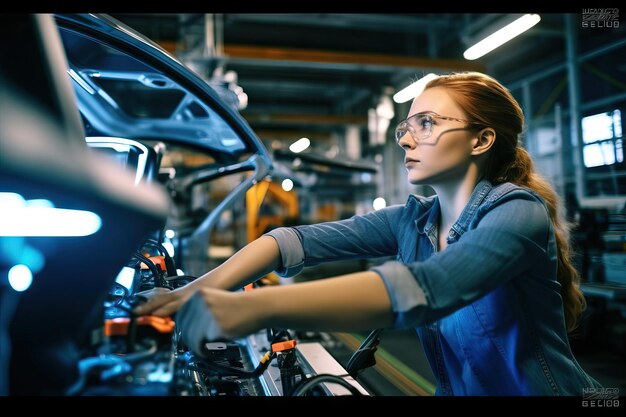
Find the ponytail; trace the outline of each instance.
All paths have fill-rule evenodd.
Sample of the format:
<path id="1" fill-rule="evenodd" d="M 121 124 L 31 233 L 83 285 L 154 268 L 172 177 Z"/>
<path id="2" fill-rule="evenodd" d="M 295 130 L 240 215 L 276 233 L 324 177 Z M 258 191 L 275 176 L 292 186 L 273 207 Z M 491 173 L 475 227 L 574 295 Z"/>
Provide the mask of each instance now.
<path id="1" fill-rule="evenodd" d="M 563 299 L 565 320 L 568 331 L 574 330 L 577 326 L 581 315 L 586 306 L 584 296 L 579 287 L 580 278 L 578 272 L 574 267 L 571 260 L 572 252 L 569 239 L 571 226 L 560 209 L 560 199 L 553 189 L 549 182 L 534 170 L 534 165 L 530 156 L 524 148 L 516 145 L 514 161 L 506 168 L 497 182 L 510 182 L 531 189 L 541 196 L 545 202 L 553 225 L 556 240 L 558 261 L 557 266 L 557 278 L 562 287 L 561 291 Z"/>

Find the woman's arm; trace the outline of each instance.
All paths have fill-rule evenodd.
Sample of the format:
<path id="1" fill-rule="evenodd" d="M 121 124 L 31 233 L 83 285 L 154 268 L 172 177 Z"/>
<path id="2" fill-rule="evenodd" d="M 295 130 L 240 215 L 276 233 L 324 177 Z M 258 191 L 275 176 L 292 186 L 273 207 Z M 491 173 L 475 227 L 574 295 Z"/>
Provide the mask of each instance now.
<path id="1" fill-rule="evenodd" d="M 209 288 L 202 288 L 199 292 L 208 308 L 202 313 L 212 316 L 207 322 L 213 321 L 211 326 L 204 326 L 205 332 L 202 337 L 208 340 L 223 338 L 238 338 L 267 327 L 284 328 L 299 330 L 326 331 L 357 331 L 392 326 L 393 316 L 389 297 L 381 278 L 377 273 L 369 271 L 350 274 L 342 276 L 286 286 L 262 287 L 249 292 L 230 292 Z M 188 317 L 192 323 L 194 318 Z"/>
<path id="2" fill-rule="evenodd" d="M 187 285 L 172 291 L 164 289 L 154 289 L 142 294 L 149 300 L 134 310 L 138 314 L 152 314 L 160 316 L 167 316 L 176 312 L 199 288 L 216 288 L 230 290 L 238 289 L 270 272 L 276 270 L 281 276 L 294 276 L 304 267 L 334 260 L 388 256 L 397 253 L 397 242 L 392 225 L 397 224 L 403 212 L 403 206 L 395 206 L 361 216 L 355 216 L 344 220 L 290 228 L 279 228 L 263 236 L 247 245 L 221 265 Z"/>
<path id="3" fill-rule="evenodd" d="M 222 264 L 188 284 L 175 290 L 171 291 L 164 289 L 156 289 L 143 293 L 148 300 L 135 309 L 135 313 L 139 315 L 151 314 L 161 316 L 169 316 L 178 310 L 199 288 L 214 288 L 230 290 L 241 288 L 247 284 L 255 281 L 266 274 L 280 267 L 280 251 L 275 239 L 269 236 L 262 236 L 241 249 Z"/>

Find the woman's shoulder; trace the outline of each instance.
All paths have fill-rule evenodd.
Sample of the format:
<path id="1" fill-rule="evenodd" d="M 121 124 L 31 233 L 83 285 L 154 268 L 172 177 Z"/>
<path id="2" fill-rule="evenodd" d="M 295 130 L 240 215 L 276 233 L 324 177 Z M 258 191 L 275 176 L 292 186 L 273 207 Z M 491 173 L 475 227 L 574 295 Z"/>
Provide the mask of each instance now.
<path id="1" fill-rule="evenodd" d="M 544 205 L 544 199 L 535 191 L 527 187 L 509 182 L 505 182 L 493 186 L 485 198 L 485 202 L 490 203 L 501 202 L 515 199 L 519 199 L 535 201 Z"/>

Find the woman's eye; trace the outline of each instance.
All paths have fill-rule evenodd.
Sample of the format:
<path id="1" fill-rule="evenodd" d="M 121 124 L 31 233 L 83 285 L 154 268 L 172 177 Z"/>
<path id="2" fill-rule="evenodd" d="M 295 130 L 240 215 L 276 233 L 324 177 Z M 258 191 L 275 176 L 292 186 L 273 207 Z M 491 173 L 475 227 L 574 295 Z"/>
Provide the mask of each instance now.
<path id="1" fill-rule="evenodd" d="M 430 128 L 433 124 L 433 118 L 429 116 L 424 116 L 420 118 L 419 122 L 419 126 L 424 129 Z"/>

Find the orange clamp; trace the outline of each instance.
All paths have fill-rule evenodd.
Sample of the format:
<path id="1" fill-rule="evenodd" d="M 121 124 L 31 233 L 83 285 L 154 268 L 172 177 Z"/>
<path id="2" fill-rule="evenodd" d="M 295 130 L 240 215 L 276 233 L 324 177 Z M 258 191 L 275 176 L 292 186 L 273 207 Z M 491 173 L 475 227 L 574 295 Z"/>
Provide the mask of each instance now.
<path id="1" fill-rule="evenodd" d="M 165 257 L 163 256 L 149 256 L 145 256 L 156 265 L 162 271 L 166 271 Z M 142 270 L 149 269 L 148 265 L 147 265 L 143 262 L 142 261 L 140 267 Z"/>
<path id="2" fill-rule="evenodd" d="M 272 344 L 272 351 L 274 352 L 278 352 L 286 350 L 295 348 L 296 344 L 296 340 L 289 340 L 287 341 L 279 342 Z"/>
<path id="3" fill-rule="evenodd" d="M 173 333 L 175 325 L 175 322 L 170 317 L 148 316 L 139 316 L 137 319 L 137 325 L 150 326 L 160 333 Z M 128 334 L 128 329 L 130 322 L 130 318 L 123 317 L 121 318 L 109 319 L 105 320 L 104 327 L 104 332 L 106 336 L 120 336 Z"/>

